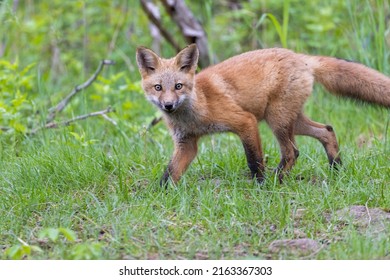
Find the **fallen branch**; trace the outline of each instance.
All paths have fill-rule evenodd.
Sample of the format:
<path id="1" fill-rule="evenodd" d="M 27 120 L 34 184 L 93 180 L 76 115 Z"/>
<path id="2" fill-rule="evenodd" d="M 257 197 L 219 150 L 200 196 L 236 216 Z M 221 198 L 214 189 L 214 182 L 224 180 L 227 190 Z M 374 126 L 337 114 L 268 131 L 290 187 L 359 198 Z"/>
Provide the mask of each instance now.
<path id="1" fill-rule="evenodd" d="M 114 61 L 110 60 L 102 60 L 94 74 L 85 82 L 82 84 L 77 86 L 73 89 L 71 93 L 70 93 L 54 107 L 50 108 L 49 110 L 49 114 L 46 120 L 46 124 L 50 123 L 55 119 L 56 115 L 60 112 L 68 105 L 71 100 L 76 94 L 89 86 L 95 81 L 105 65 L 110 65 L 114 64 Z"/>
<path id="2" fill-rule="evenodd" d="M 113 124 L 115 126 L 117 126 L 118 125 L 116 121 L 112 119 L 105 114 L 103 114 L 102 117 L 106 120 Z"/>
<path id="3" fill-rule="evenodd" d="M 154 24 L 151 21 L 149 24 L 150 33 L 153 39 L 152 42 L 152 48 L 156 53 L 160 55 L 161 53 L 161 39 L 162 41 L 160 29 Z M 161 17 L 159 7 L 149 0 L 146 4 L 147 4 L 148 9 L 159 22 L 161 22 Z"/>
<path id="4" fill-rule="evenodd" d="M 150 123 L 147 128 L 147 130 L 150 130 L 153 126 L 157 125 L 161 120 L 162 122 L 162 118 L 161 116 L 159 117 L 155 117 Z"/>
<path id="5" fill-rule="evenodd" d="M 29 132 L 31 133 L 28 134 L 32 135 L 36 134 L 39 131 L 43 129 L 50 129 L 68 126 L 72 123 L 77 121 L 84 120 L 91 117 L 99 116 L 108 117 L 105 115 L 111 112 L 114 112 L 114 108 L 108 107 L 107 109 L 86 114 L 78 116 L 68 120 L 59 123 L 55 122 L 51 122 L 46 124 L 45 126 L 37 128 Z M 113 124 L 117 124 L 116 123 L 115 121 L 110 119 Z"/>
<path id="6" fill-rule="evenodd" d="M 209 65 L 210 61 L 207 36 L 205 30 L 183 0 L 160 0 L 165 8 L 167 12 L 180 29 L 183 36 L 184 36 L 187 43 L 188 44 L 196 43 L 199 50 L 200 55 L 199 59 L 199 63 L 201 67 L 205 67 Z"/>
<path id="7" fill-rule="evenodd" d="M 102 60 L 99 65 L 95 72 L 88 80 L 81 84 L 77 86 L 62 100 L 55 106 L 49 109 L 49 113 L 46 119 L 46 124 L 38 127 L 33 127 L 28 131 L 23 134 L 31 136 L 44 129 L 48 129 L 61 127 L 68 126 L 72 123 L 78 121 L 97 116 L 101 116 L 115 126 L 117 126 L 116 121 L 108 117 L 107 114 L 114 111 L 114 109 L 110 107 L 104 110 L 94 112 L 78 116 L 68 120 L 60 122 L 55 122 L 54 119 L 56 118 L 57 114 L 64 110 L 65 107 L 69 104 L 72 99 L 77 93 L 90 86 L 97 78 L 103 69 L 105 65 L 111 65 L 115 62 L 111 60 Z M 9 127 L 0 126 L 0 133 L 9 131 L 13 128 Z"/>
<path id="8" fill-rule="evenodd" d="M 165 39 L 174 47 L 177 52 L 181 50 L 180 46 L 169 32 L 163 27 L 161 22 L 155 15 L 155 6 L 147 0 L 140 0 L 142 8 L 149 19 L 159 30 Z"/>

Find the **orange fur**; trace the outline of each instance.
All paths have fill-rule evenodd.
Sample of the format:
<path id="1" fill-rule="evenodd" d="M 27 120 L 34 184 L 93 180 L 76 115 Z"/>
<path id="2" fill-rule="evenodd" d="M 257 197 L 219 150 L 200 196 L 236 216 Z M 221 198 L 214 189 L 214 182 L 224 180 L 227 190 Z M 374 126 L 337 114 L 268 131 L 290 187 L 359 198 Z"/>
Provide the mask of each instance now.
<path id="1" fill-rule="evenodd" d="M 252 51 L 235 56 L 195 74 L 199 54 L 196 45 L 193 44 L 182 50 L 176 57 L 169 59 L 160 58 L 149 49 L 141 47 L 137 49 L 137 61 L 142 78 L 142 85 L 148 99 L 160 109 L 171 132 L 175 145 L 175 152 L 160 183 L 165 184 L 170 177 L 176 183 L 197 154 L 197 141 L 201 136 L 212 133 L 229 131 L 238 135 L 241 139 L 252 175 L 261 183 L 264 178 L 264 167 L 260 136 L 257 127 L 258 122 L 265 120 L 271 128 L 279 143 L 281 152 L 281 160 L 277 170 L 281 182 L 284 174 L 292 168 L 299 154 L 295 141 L 295 135 L 306 135 L 316 138 L 324 145 L 331 166 L 341 162 L 338 145 L 335 134 L 331 126 L 313 122 L 302 113 L 304 103 L 311 93 L 315 81 L 322 83 L 330 92 L 376 104 L 390 109 L 390 79 L 384 75 L 363 65 L 334 58 L 297 54 L 289 50 L 276 48 Z"/>

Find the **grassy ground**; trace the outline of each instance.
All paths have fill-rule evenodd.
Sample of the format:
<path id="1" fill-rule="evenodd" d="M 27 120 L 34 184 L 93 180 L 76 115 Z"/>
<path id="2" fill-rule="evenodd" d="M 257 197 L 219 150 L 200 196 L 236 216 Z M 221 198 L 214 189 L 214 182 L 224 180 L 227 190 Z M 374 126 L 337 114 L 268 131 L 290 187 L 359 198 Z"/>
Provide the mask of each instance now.
<path id="1" fill-rule="evenodd" d="M 233 134 L 207 136 L 200 144 L 200 153 L 179 185 L 163 189 L 158 186 L 158 180 L 170 156 L 172 144 L 164 126 L 160 124 L 150 130 L 139 131 L 125 138 L 109 123 L 98 123 L 92 119 L 84 122 L 87 140 L 76 139 L 67 129 L 47 131 L 32 139 L 27 138 L 13 149 L 3 145 L 1 151 L 0 232 L 4 258 L 25 255 L 33 259 L 62 258 L 102 258 L 107 259 L 130 258 L 213 258 L 273 258 L 366 259 L 389 258 L 389 225 L 375 233 L 367 229 L 363 231 L 353 224 L 341 221 L 333 216 L 336 211 L 352 205 L 364 205 L 370 208 L 378 207 L 388 211 L 390 203 L 390 157 L 388 137 L 389 114 L 384 110 L 341 101 L 319 91 L 310 101 L 306 111 L 316 120 L 332 124 L 340 140 L 344 166 L 336 175 L 328 166 L 321 144 L 309 138 L 298 138 L 301 154 L 298 163 L 283 185 L 278 185 L 270 170 L 265 184 L 261 186 L 249 180 L 249 174 L 240 142 Z M 322 248 L 311 254 L 273 252 L 269 247 L 273 240 L 303 238 L 305 237 L 318 241 Z M 268 166 L 275 167 L 279 158 L 278 147 L 268 128 L 260 125 Z M 153 110 L 143 99 L 139 99 L 147 109 Z"/>

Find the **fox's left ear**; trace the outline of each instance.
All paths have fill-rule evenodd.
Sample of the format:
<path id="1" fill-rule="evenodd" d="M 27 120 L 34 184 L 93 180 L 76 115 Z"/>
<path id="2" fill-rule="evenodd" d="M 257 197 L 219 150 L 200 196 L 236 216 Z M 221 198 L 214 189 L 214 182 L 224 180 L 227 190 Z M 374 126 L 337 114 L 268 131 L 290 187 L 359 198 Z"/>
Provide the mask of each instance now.
<path id="1" fill-rule="evenodd" d="M 186 73 L 191 72 L 195 73 L 197 66 L 199 56 L 199 52 L 197 47 L 196 44 L 191 44 L 178 53 L 175 58 L 176 58 L 176 63 L 180 70 Z"/>

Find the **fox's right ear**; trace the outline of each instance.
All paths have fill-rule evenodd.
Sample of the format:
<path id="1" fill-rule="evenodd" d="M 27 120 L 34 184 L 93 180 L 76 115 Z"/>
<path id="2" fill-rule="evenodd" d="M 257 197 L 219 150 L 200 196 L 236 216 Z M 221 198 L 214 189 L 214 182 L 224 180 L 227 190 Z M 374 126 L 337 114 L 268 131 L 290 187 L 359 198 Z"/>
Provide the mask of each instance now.
<path id="1" fill-rule="evenodd" d="M 138 47 L 136 51 L 136 58 L 137 64 L 142 75 L 143 74 L 150 74 L 154 72 L 157 67 L 158 69 L 159 62 L 159 58 L 157 54 L 156 54 L 151 50 L 147 48 L 143 47 Z"/>

